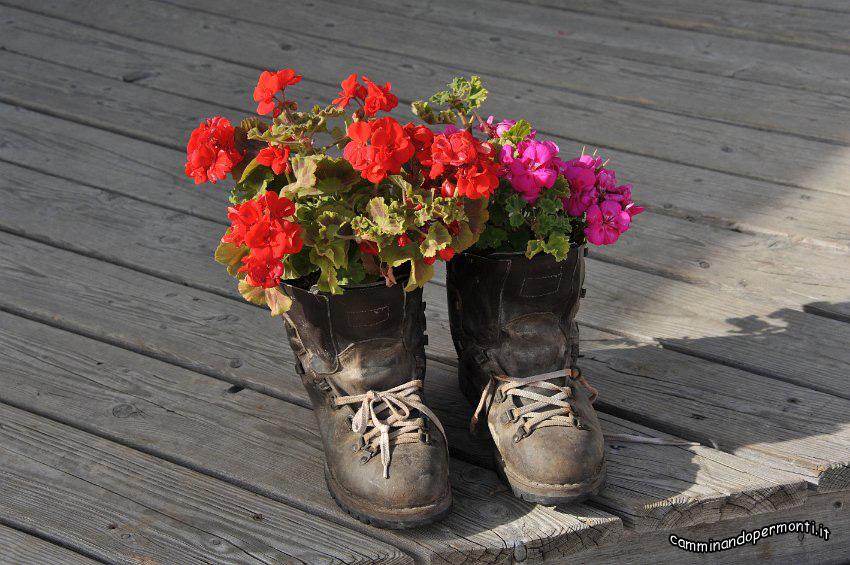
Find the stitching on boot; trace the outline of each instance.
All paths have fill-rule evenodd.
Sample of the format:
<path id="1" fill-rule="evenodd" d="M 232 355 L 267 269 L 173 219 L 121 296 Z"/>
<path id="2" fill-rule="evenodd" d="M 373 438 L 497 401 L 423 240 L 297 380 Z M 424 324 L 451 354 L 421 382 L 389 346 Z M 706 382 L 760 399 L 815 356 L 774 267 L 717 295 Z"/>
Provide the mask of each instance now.
<path id="1" fill-rule="evenodd" d="M 559 290 L 562 277 L 562 272 L 558 274 L 540 277 L 527 277 L 523 279 L 522 284 L 519 295 L 526 298 L 533 298 L 555 294 Z"/>

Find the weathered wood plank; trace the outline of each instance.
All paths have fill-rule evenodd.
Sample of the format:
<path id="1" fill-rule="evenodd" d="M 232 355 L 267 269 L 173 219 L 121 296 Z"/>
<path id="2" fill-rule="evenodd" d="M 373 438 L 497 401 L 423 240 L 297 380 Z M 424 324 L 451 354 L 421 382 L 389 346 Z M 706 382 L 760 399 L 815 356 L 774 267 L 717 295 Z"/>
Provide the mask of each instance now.
<path id="1" fill-rule="evenodd" d="M 722 291 L 742 294 L 751 299 L 769 299 L 779 304 L 798 306 L 803 303 L 824 314 L 845 319 L 850 318 L 850 307 L 845 302 L 845 275 L 850 257 L 821 248 L 801 249 L 801 244 L 781 236 L 754 236 L 649 212 L 639 218 L 631 232 L 612 248 L 594 248 L 591 256 L 686 281 L 709 285 Z M 204 218 L 221 221 L 226 205 L 226 191 L 215 187 L 193 187 L 183 175 L 178 176 L 184 158 L 181 153 L 80 125 L 68 128 L 68 123 L 44 115 L 0 104 L 0 157 L 27 166 L 47 168 L 48 172 L 104 188 Z M 46 163 L 43 157 L 43 147 L 54 135 L 61 135 L 68 141 L 58 146 Z M 811 214 L 821 216 L 822 199 L 816 199 Z M 751 267 L 743 277 L 739 267 L 742 259 Z M 821 222 L 812 222 L 812 227 L 826 228 Z M 103 169 L 116 172 L 105 178 Z"/>
<path id="2" fill-rule="evenodd" d="M 456 460 L 452 465 L 455 511 L 440 524 L 407 532 L 381 531 L 361 524 L 343 513 L 328 495 L 324 482 L 322 445 L 310 410 L 248 390 L 232 391 L 226 383 L 67 332 L 0 312 L 0 344 L 11 353 L 0 358 L 0 369 L 6 377 L 0 400 L 218 478 L 298 508 L 392 544 L 429 562 L 504 562 L 520 544 L 532 559 L 560 556 L 617 540 L 623 527 L 618 518 L 579 504 L 556 509 L 525 503 L 505 491 L 495 494 L 500 484 L 496 474 Z M 291 363 L 271 378 L 295 378 Z"/>
<path id="3" fill-rule="evenodd" d="M 644 340 L 655 340 L 668 346 L 848 398 L 844 382 L 850 353 L 845 346 L 850 339 L 850 325 L 786 308 L 778 309 L 769 302 L 750 302 L 731 296 L 719 296 L 713 290 L 593 260 L 588 263 L 588 295 L 583 304 L 583 319 L 592 320 L 592 325 Z M 7 203 L 0 217 L 0 225 L 11 231 L 226 296 L 236 296 L 233 281 L 220 266 L 209 259 L 222 230 L 222 225 L 170 211 L 166 213 L 151 205 L 97 189 L 71 184 L 11 166 L 0 184 L 0 192 Z M 815 345 L 821 354 L 814 358 L 806 353 Z M 731 342 L 706 338 L 730 335 Z M 42 221 L 47 209 L 53 221 Z M 26 191 L 17 190 L 17 186 L 28 186 Z"/>
<path id="4" fill-rule="evenodd" d="M 531 29 L 515 30 L 517 18 L 535 19 L 534 10 L 517 10 L 500 2 L 491 2 L 486 9 L 512 9 L 511 28 L 499 28 L 498 42 L 491 41 L 492 33 L 480 29 L 482 7 L 469 3 L 452 6 L 431 3 L 426 9 L 413 3 L 399 2 L 381 6 L 381 13 L 390 18 L 381 27 L 405 29 L 413 16 L 424 33 L 435 33 L 447 18 L 456 26 L 464 27 L 463 34 L 450 34 L 444 41 L 457 42 L 469 59 L 476 61 L 476 71 L 504 77 L 506 60 L 524 62 L 518 76 L 526 83 L 538 83 L 633 105 L 844 143 L 850 142 L 847 114 L 850 109 L 850 98 L 806 92 L 792 89 L 609 57 L 586 48 L 564 50 L 549 47 L 549 35 L 534 33 Z M 215 66 L 232 66 L 219 60 L 197 64 L 190 63 L 199 56 L 183 53 L 176 57 L 168 48 L 74 24 L 68 21 L 7 7 L 0 28 L 4 48 L 17 53 L 30 54 L 119 79 L 177 93 L 186 93 L 202 88 L 205 83 L 216 84 L 215 93 L 230 94 L 229 106 L 241 108 L 247 101 L 237 94 L 255 79 L 253 69 L 237 66 L 233 75 L 216 71 Z M 363 13 L 347 4 L 333 8 L 344 19 Z M 310 14 L 322 8 L 298 5 L 287 8 L 287 12 Z M 557 62 L 557 73 L 552 73 L 552 65 L 539 65 L 541 56 Z M 530 41 L 537 46 L 533 54 L 519 46 Z M 417 44 L 417 56 L 434 47 Z M 440 49 L 455 48 L 442 42 Z M 562 79 L 565 74 L 570 77 L 567 86 Z"/>
<path id="5" fill-rule="evenodd" d="M 731 519 L 737 516 L 770 512 L 799 505 L 806 498 L 805 481 L 796 475 L 746 461 L 709 447 L 699 446 L 691 447 L 610 441 L 606 445 L 608 477 L 606 486 L 593 503 L 619 516 L 631 530 L 651 531 Z M 487 437 L 472 437 L 467 428 L 474 409 L 459 390 L 454 369 L 432 361 L 429 366 L 427 389 L 429 401 L 434 405 L 447 431 L 449 442 L 458 456 L 485 467 L 493 467 L 492 444 Z M 605 434 L 622 434 L 669 439 L 679 439 L 641 425 L 606 414 L 599 414 Z"/>
<path id="6" fill-rule="evenodd" d="M 0 403 L 0 479 L 5 497 L 0 512 L 4 521 L 112 563 L 176 562 L 265 563 L 280 561 L 299 563 L 333 562 L 352 563 L 361 562 L 410 563 L 411 559 L 392 547 L 315 516 L 186 469 L 27 412 Z"/>
<path id="7" fill-rule="evenodd" d="M 83 257 L 69 258 L 70 253 L 1 233 L 2 246 L 14 252 L 0 270 L 8 276 L 0 280 L 9 291 L 9 300 L 2 308 L 17 307 L 22 313 L 156 357 L 184 362 L 189 351 L 196 367 L 232 382 L 266 390 L 280 397 L 298 397 L 306 404 L 300 384 L 294 373 L 289 349 L 281 344 L 279 321 L 248 305 L 210 295 Z M 668 462 L 666 473 L 675 475 L 682 485 L 689 479 L 697 481 L 690 495 L 692 509 L 685 515 L 672 503 L 683 501 L 651 490 L 642 498 L 635 496 L 632 480 L 613 472 L 609 487 L 624 495 L 606 494 L 609 500 L 618 500 L 619 507 L 628 509 L 635 523 L 647 524 L 663 515 L 668 522 L 717 519 L 722 506 L 729 510 L 719 497 L 746 499 L 735 503 L 742 510 L 757 512 L 795 502 L 794 481 L 785 480 L 781 489 L 763 482 L 757 486 L 731 472 L 726 473 L 727 492 L 718 493 L 713 479 L 718 463 L 724 463 L 723 454 L 698 453 L 690 464 L 679 448 L 634 445 L 623 459 L 619 452 L 612 453 L 613 461 L 628 462 L 628 457 Z M 429 365 L 427 389 L 430 401 L 445 422 L 457 454 L 476 463 L 486 463 L 487 447 L 472 442 L 466 433 L 470 408 L 456 393 L 454 370 L 433 362 Z M 430 312 L 446 312 L 439 306 L 440 287 L 428 287 Z M 697 493 L 713 493 L 713 498 L 706 495 L 707 510 L 697 510 Z M 756 502 L 736 490 L 762 493 Z M 432 342 L 442 334 L 431 321 Z M 663 458 L 656 455 L 659 449 L 673 451 Z M 66 299 L 56 305 L 54 297 L 58 294 Z M 24 259 L 29 260 L 25 272 L 20 265 Z M 695 465 L 706 474 L 694 473 Z M 183 397 L 195 396 L 184 392 Z"/>
<path id="8" fill-rule="evenodd" d="M 3 565 L 28 565 L 32 563 L 60 563 L 70 565 L 95 565 L 97 562 L 82 555 L 29 534 L 0 524 L 0 546 L 2 550 L 0 561 Z"/>
<path id="9" fill-rule="evenodd" d="M 570 559 L 570 564 L 605 565 L 618 565 L 624 563 L 639 565 L 678 564 L 684 562 L 747 565 L 754 564 L 816 563 L 826 565 L 847 563 L 847 549 L 850 545 L 850 512 L 846 511 L 850 503 L 850 496 L 846 493 L 812 495 L 806 505 L 788 511 L 719 523 L 708 526 L 700 526 L 651 534 L 631 533 L 620 544 L 577 555 Z M 761 540 L 757 543 L 711 554 L 698 554 L 689 553 L 671 545 L 669 538 L 670 534 L 694 541 L 722 540 L 740 535 L 742 531 L 752 531 L 776 523 L 813 521 L 828 528 L 830 533 L 827 541 L 816 536 L 795 533 L 779 534 Z"/>
<path id="10" fill-rule="evenodd" d="M 642 109 L 546 87 L 539 87 L 533 92 L 520 96 L 525 116 L 535 123 L 557 123 L 564 118 L 563 104 L 570 108 L 570 130 L 572 135 L 593 146 L 603 146 L 792 186 L 843 193 L 850 192 L 845 180 L 850 173 L 850 163 L 835 146 L 791 136 L 647 109 Z M 279 44 L 279 29 L 186 11 L 186 21 L 200 29 L 189 35 L 184 28 L 177 35 L 166 28 L 179 20 L 181 29 L 188 24 L 178 18 L 180 9 L 153 3 L 135 4 L 132 13 L 113 2 L 101 7 L 87 1 L 84 8 L 97 10 L 105 25 L 119 26 L 122 16 L 126 23 L 122 33 L 153 38 L 157 41 L 194 50 L 211 41 L 210 52 L 225 51 L 251 66 L 279 64 L 279 60 L 271 60 L 268 43 Z M 21 72 L 43 77 L 68 74 L 68 69 L 53 68 L 47 63 L 34 64 L 9 55 L 4 65 L 10 87 L 2 100 L 31 107 L 38 102 L 38 88 L 47 96 L 50 90 L 43 85 L 26 84 Z M 187 115 L 193 123 L 207 108 L 196 103 L 192 111 L 182 108 L 191 101 L 181 99 L 174 107 L 175 118 L 154 132 L 142 132 L 141 123 L 132 116 L 125 118 L 133 123 L 132 134 L 147 139 L 163 139 L 166 144 L 185 137 Z M 431 92 L 435 81 L 416 73 L 395 80 L 397 89 L 413 92 Z M 90 78 L 78 94 L 87 96 L 78 101 L 67 93 L 63 112 L 71 112 L 74 104 L 93 105 L 90 91 L 101 92 L 100 80 Z M 328 73 L 320 63 L 311 67 L 312 78 L 332 85 L 340 79 L 337 57 Z M 490 88 L 507 96 L 518 88 L 516 81 L 484 75 Z M 512 99 L 508 105 L 498 99 L 489 107 L 493 112 L 503 114 L 516 106 L 517 99 Z M 112 119 L 109 111 L 100 111 L 92 120 L 102 123 Z M 317 50 L 308 42 L 322 40 L 306 38 L 298 44 L 305 49 Z M 345 47 L 338 55 L 354 57 L 351 47 Z M 136 13 L 140 7 L 154 7 L 149 15 Z M 226 34 L 209 30 L 233 27 Z M 244 14 L 253 4 L 244 3 L 240 9 Z M 446 77 L 456 73 L 457 69 L 445 68 Z M 287 25 L 296 25 L 297 19 L 287 19 Z M 398 65 L 410 58 L 401 54 Z M 79 10 L 73 9 L 74 17 L 83 17 Z M 646 137 L 645 131 L 655 131 L 657 135 Z M 150 30 L 138 25 L 139 20 L 145 22 Z M 381 57 L 385 69 L 388 54 Z M 781 158 L 765 158 L 766 155 L 781 155 Z M 191 34 L 191 47 L 184 45 Z M 227 46 L 232 39 L 240 45 Z M 111 17 L 109 10 L 121 11 Z M 263 19 L 268 11 L 262 7 Z M 39 71 L 40 64 L 49 67 Z M 330 94 L 322 98 L 327 103 Z M 761 165 L 754 169 L 753 162 Z"/>
<path id="11" fill-rule="evenodd" d="M 827 92 L 846 97 L 848 78 L 835 70 L 847 67 L 847 56 L 842 53 L 815 52 L 793 46 L 772 44 L 737 38 L 720 38 L 711 35 L 551 8 L 540 5 L 523 7 L 515 3 L 496 0 L 492 3 L 475 0 L 457 5 L 453 8 L 462 14 L 459 18 L 471 20 L 473 15 L 478 15 L 478 27 L 500 38 L 505 21 L 520 32 L 546 35 L 549 44 L 566 53 L 578 50 L 590 50 L 630 61 L 637 61 L 756 82 L 783 85 L 808 91 Z M 455 21 L 454 13 L 445 9 L 443 4 L 436 2 L 419 5 L 407 1 L 408 13 L 423 19 L 433 19 L 445 24 Z M 394 11 L 390 2 L 379 3 L 381 14 Z M 376 9 L 367 3 L 364 7 L 374 14 Z M 436 20 L 446 14 L 451 14 L 450 19 Z"/>
<path id="12" fill-rule="evenodd" d="M 797 6 L 793 7 L 738 0 L 715 0 L 708 4 L 695 1 L 662 0 L 649 3 L 634 3 L 617 0 L 605 0 L 596 2 L 588 0 L 571 1 L 568 5 L 555 3 L 550 0 L 524 0 L 516 4 L 526 4 L 537 7 L 546 6 L 567 11 L 704 33 L 727 37 L 743 38 L 763 43 L 777 43 L 830 52 L 850 53 L 850 36 L 847 25 L 848 19 L 831 12 Z"/>

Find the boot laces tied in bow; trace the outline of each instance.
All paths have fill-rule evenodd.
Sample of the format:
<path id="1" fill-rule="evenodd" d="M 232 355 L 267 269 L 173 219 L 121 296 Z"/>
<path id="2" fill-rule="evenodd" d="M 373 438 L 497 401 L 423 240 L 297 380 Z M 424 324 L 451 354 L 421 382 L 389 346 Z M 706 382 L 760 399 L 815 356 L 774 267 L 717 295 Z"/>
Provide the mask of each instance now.
<path id="1" fill-rule="evenodd" d="M 587 381 L 578 367 L 524 378 L 516 378 L 503 375 L 492 377 L 486 385 L 470 423 L 470 430 L 473 431 L 478 422 L 481 411 L 490 406 L 496 394 L 523 398 L 532 401 L 507 410 L 503 418 L 512 421 L 523 420 L 514 441 L 518 441 L 539 427 L 556 426 L 573 426 L 585 429 L 568 401 L 574 395 L 569 381 L 562 387 L 548 380 L 566 376 L 584 388 L 590 395 L 589 399 L 592 404 L 599 394 Z M 542 394 L 533 389 L 539 389 L 555 392 L 550 395 Z M 500 383 L 507 383 L 500 388 Z"/>
<path id="2" fill-rule="evenodd" d="M 419 392 L 424 384 L 420 378 L 384 391 L 371 390 L 363 394 L 337 397 L 334 402 L 338 406 L 353 404 L 361 404 L 351 420 L 352 431 L 363 435 L 364 445 L 370 446 L 372 453 L 377 448 L 381 455 L 384 479 L 389 478 L 389 468 L 391 460 L 391 444 L 415 443 L 419 442 L 424 432 L 425 424 L 425 417 L 413 417 L 414 409 L 435 424 L 445 438 L 445 433 L 441 424 L 434 413 L 422 403 Z"/>

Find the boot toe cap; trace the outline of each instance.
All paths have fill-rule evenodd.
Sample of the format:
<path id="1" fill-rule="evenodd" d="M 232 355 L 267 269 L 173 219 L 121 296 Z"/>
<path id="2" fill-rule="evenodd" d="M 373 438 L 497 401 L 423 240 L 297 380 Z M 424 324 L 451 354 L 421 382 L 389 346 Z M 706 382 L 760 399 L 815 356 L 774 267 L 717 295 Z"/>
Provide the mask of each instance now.
<path id="1" fill-rule="evenodd" d="M 593 480 L 600 471 L 604 458 L 604 444 L 601 432 L 594 429 L 588 430 L 562 426 L 537 428 L 531 434 L 516 442 L 510 441 L 501 450 L 502 456 L 509 471 L 530 482 L 553 485 L 574 485 Z"/>

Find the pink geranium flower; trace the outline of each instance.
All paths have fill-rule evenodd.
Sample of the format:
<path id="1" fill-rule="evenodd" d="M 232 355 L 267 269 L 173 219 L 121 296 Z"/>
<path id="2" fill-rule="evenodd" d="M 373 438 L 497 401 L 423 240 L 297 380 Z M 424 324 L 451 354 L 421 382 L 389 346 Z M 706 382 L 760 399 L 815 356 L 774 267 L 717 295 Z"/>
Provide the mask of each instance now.
<path id="1" fill-rule="evenodd" d="M 542 189 L 552 187 L 558 175 L 562 162 L 558 158 L 559 148 L 553 141 L 538 141 L 529 139 L 520 143 L 516 149 L 516 157 L 512 147 L 508 145 L 504 146 L 501 155 L 501 161 L 504 166 L 503 173 L 511 182 L 514 189 L 521 194 L 525 200 L 531 204 L 536 203 Z"/>
<path id="2" fill-rule="evenodd" d="M 607 200 L 599 204 L 592 204 L 587 211 L 587 226 L 584 231 L 588 241 L 596 245 L 606 245 L 615 243 L 621 234 L 629 229 L 631 216 L 617 201 Z"/>

